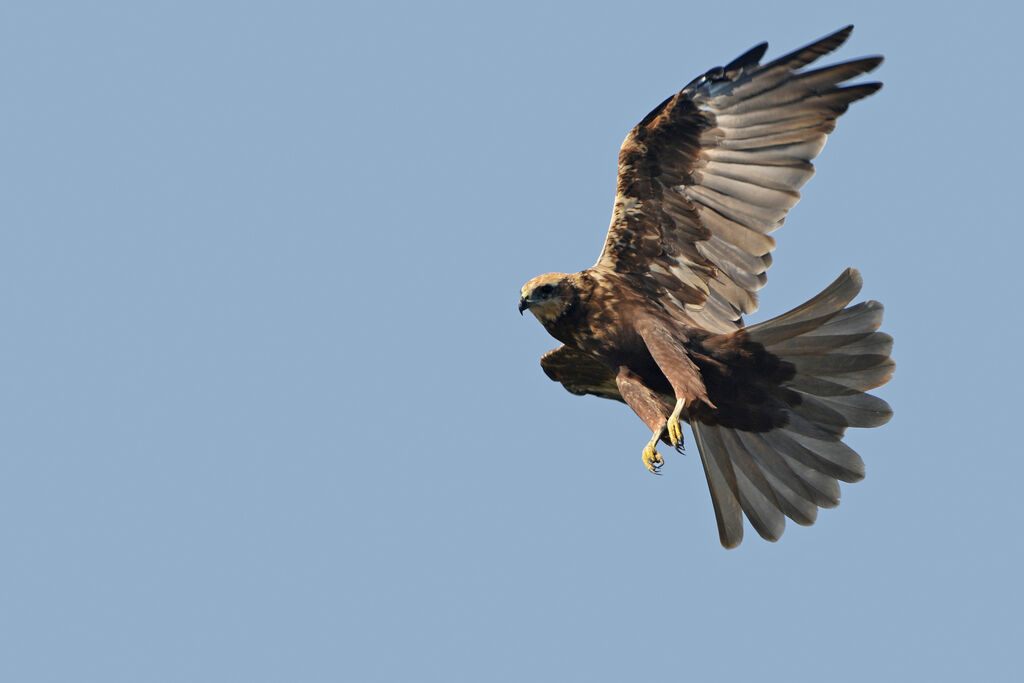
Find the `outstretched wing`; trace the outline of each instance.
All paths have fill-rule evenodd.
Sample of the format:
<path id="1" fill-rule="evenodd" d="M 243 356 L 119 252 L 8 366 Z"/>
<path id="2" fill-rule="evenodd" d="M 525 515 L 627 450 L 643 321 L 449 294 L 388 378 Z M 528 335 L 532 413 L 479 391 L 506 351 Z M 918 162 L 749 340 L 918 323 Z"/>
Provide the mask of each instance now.
<path id="1" fill-rule="evenodd" d="M 877 68 L 882 57 L 865 58 L 808 71 L 801 68 L 842 45 L 853 29 L 849 27 L 764 65 L 758 64 L 768 45 L 763 42 L 724 67 L 713 68 L 653 110 L 627 136 L 620 150 L 617 192 L 609 234 L 595 269 L 606 269 L 627 275 L 639 289 L 660 302 L 668 313 L 681 320 L 721 334 L 741 326 L 741 316 L 757 309 L 756 291 L 764 285 L 775 242 L 769 234 L 780 226 L 800 196 L 798 190 L 813 174 L 812 160 L 821 150 L 838 117 L 854 102 L 879 90 L 880 82 L 843 86 L 846 81 Z"/>
<path id="2" fill-rule="evenodd" d="M 601 397 L 625 402 L 618 389 L 614 374 L 610 368 L 599 360 L 572 347 L 563 345 L 544 354 L 541 358 L 542 369 L 551 379 L 560 382 L 570 392 L 578 395 L 593 394 Z"/>

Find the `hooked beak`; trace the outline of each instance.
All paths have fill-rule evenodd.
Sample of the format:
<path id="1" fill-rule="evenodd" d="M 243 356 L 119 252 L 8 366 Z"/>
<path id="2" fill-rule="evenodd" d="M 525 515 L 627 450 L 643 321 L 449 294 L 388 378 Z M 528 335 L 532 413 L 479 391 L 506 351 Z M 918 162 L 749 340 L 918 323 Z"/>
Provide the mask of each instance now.
<path id="1" fill-rule="evenodd" d="M 523 312 L 529 307 L 529 302 L 525 297 L 521 297 L 518 306 L 518 310 L 522 316 Z"/>

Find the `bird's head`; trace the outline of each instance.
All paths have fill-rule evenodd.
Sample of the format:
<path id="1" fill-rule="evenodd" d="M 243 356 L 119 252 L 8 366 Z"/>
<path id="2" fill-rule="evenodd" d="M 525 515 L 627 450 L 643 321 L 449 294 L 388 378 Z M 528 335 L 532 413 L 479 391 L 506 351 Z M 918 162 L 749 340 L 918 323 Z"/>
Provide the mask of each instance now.
<path id="1" fill-rule="evenodd" d="M 535 277 L 527 282 L 522 288 L 518 307 L 521 314 L 528 308 L 541 323 L 549 323 L 553 322 L 566 313 L 576 300 L 576 290 L 569 275 L 561 273 L 550 273 Z"/>

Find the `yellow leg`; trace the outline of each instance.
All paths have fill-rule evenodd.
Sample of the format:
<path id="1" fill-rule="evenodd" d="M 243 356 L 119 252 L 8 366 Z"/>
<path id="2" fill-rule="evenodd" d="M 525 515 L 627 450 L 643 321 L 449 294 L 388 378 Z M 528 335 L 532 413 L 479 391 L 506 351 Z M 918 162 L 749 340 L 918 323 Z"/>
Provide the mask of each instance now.
<path id="1" fill-rule="evenodd" d="M 656 452 L 655 447 L 665 429 L 663 426 L 662 429 L 655 431 L 650 441 L 643 450 L 642 458 L 645 465 L 648 470 L 655 474 L 660 474 L 659 470 L 663 466 L 664 461 L 661 455 Z"/>
<path id="2" fill-rule="evenodd" d="M 684 407 L 686 400 L 680 397 L 677 401 L 674 409 L 667 421 L 666 427 L 672 446 L 677 447 L 682 441 L 682 432 L 679 418 Z"/>

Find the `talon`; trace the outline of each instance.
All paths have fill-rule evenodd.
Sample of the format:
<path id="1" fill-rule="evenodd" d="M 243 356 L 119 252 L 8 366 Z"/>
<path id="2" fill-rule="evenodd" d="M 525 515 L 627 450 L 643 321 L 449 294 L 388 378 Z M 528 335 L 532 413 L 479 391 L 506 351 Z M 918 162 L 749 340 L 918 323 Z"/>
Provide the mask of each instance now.
<path id="1" fill-rule="evenodd" d="M 660 474 L 660 470 L 664 463 L 662 456 L 655 450 L 656 445 L 664 432 L 666 428 L 662 428 L 654 432 L 652 438 L 643 450 L 642 459 L 647 469 L 655 474 Z"/>
<path id="2" fill-rule="evenodd" d="M 683 440 L 682 430 L 679 418 L 687 400 L 681 398 L 677 400 L 676 405 L 666 424 L 667 433 L 672 446 L 678 449 Z"/>
<path id="3" fill-rule="evenodd" d="M 660 470 L 664 463 L 662 456 L 657 452 L 652 444 L 648 444 L 643 451 L 642 459 L 647 469 L 655 474 L 660 474 Z"/>

